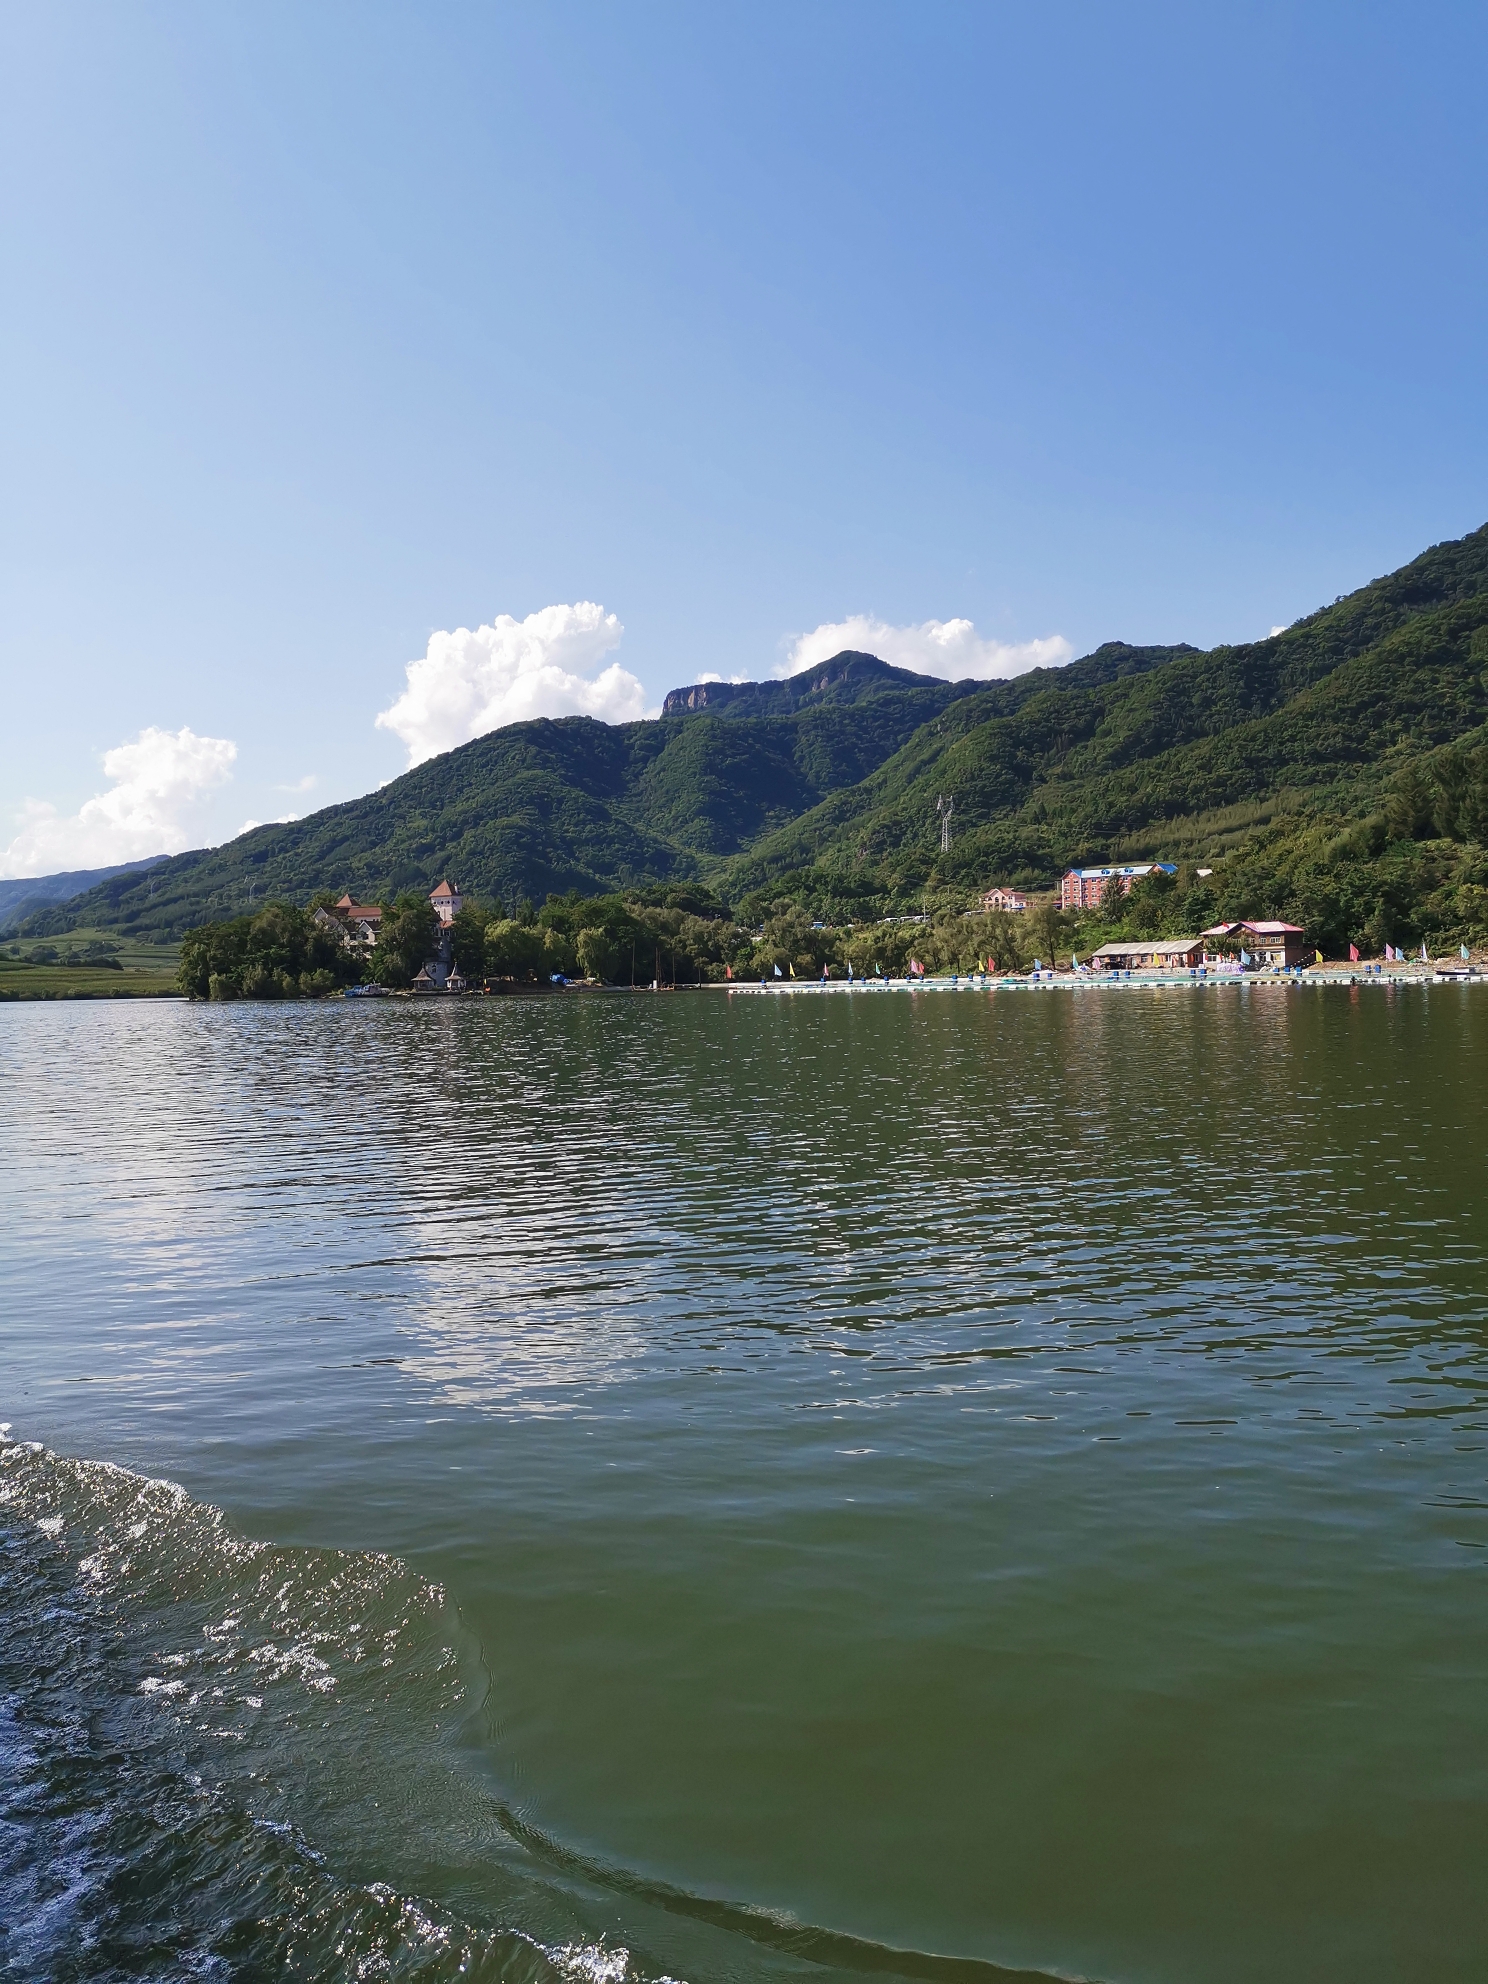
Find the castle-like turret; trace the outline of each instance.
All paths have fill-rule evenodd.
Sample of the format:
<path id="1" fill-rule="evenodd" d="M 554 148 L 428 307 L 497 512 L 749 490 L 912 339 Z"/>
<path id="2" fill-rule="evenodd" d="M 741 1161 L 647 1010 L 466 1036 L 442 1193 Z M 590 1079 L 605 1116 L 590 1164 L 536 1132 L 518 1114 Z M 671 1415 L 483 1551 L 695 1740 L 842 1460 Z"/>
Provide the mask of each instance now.
<path id="1" fill-rule="evenodd" d="M 448 879 L 444 879 L 431 893 L 429 899 L 442 925 L 449 925 L 461 909 L 463 900 L 459 892 Z"/>

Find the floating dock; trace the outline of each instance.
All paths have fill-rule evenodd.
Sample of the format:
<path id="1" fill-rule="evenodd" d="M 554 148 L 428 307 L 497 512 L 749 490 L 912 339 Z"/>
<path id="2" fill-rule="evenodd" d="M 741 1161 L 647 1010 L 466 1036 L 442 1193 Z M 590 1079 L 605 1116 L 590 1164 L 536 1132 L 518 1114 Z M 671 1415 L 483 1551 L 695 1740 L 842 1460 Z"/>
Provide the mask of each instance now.
<path id="1" fill-rule="evenodd" d="M 1474 968 L 1440 969 L 1424 966 L 1374 969 L 1325 966 L 1291 970 L 1227 973 L 1196 970 L 1173 973 L 1125 971 L 1078 973 L 1065 971 L 993 976 L 975 974 L 884 979 L 779 980 L 760 982 L 734 980 L 681 989 L 719 990 L 744 996 L 803 996 L 846 993 L 927 992 L 1015 992 L 1060 991 L 1083 992 L 1268 988 L 1295 989 L 1323 986 L 1422 986 L 1436 984 L 1488 984 L 1488 972 Z"/>

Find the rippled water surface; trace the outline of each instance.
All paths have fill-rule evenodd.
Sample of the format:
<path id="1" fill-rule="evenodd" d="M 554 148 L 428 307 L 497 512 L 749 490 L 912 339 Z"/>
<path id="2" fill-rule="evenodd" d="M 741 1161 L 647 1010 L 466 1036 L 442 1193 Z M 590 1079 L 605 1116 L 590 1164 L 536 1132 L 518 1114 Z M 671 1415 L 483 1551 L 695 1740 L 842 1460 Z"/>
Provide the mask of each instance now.
<path id="1" fill-rule="evenodd" d="M 1260 985 L 1162 993 L 569 996 L 428 1006 L 22 1005 L 0 1016 L 0 1351 L 0 1970 L 22 1977 L 500 1977 L 538 1984 L 905 1976 L 989 1984 L 1012 1971 L 1113 1981 L 1481 1979 L 1488 1959 L 1484 1176 L 1488 990 Z"/>

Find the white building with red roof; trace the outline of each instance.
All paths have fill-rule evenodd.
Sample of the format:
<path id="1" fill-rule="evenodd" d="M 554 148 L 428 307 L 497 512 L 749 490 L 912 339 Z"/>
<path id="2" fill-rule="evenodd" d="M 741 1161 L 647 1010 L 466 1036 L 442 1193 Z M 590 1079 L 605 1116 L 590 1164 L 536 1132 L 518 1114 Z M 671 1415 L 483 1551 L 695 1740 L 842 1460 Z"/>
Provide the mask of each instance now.
<path id="1" fill-rule="evenodd" d="M 447 879 L 443 879 L 430 894 L 429 900 L 443 926 L 449 926 L 462 907 L 463 899 L 459 892 Z"/>

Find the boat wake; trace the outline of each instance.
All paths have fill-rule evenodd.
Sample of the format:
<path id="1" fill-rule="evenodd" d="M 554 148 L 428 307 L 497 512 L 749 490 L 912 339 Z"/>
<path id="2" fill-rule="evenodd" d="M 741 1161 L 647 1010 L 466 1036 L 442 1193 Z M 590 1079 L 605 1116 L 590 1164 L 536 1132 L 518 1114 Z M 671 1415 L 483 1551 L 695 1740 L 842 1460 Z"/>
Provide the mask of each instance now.
<path id="1" fill-rule="evenodd" d="M 443 1590 L 391 1556 L 273 1546 L 234 1535 L 221 1514 L 173 1484 L 11 1440 L 0 1427 L 0 1977 L 121 1978 L 507 1979 L 526 1984 L 673 1984 L 674 1977 L 898 1974 L 937 1984 L 1002 1984 L 1052 1975 L 894 1949 L 641 1880 L 567 1853 L 493 1798 L 461 1760 L 485 1680 Z"/>

